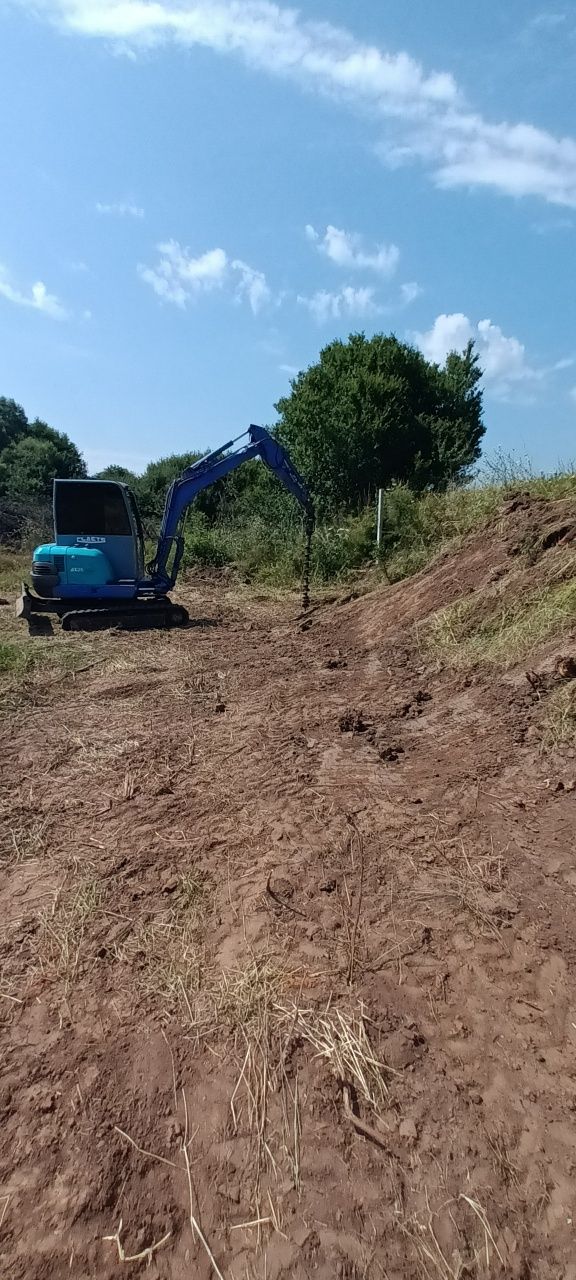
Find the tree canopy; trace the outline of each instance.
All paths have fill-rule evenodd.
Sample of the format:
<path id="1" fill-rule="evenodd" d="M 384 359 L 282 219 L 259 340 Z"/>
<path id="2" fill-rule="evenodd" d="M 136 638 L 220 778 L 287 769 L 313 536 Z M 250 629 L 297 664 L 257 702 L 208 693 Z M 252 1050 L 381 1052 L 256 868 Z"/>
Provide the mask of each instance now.
<path id="1" fill-rule="evenodd" d="M 478 386 L 482 373 L 472 342 L 462 354 L 450 353 L 444 367 L 428 362 L 419 350 L 393 336 L 353 334 L 346 342 L 337 339 L 322 350 L 319 361 L 293 380 L 291 393 L 275 405 L 279 414 L 278 435 L 310 484 L 324 512 L 358 510 L 373 498 L 376 489 L 401 481 L 417 491 L 442 489 L 465 481 L 480 453 L 480 443 L 485 431 L 482 419 L 482 394 Z"/>
<path id="2" fill-rule="evenodd" d="M 50 498 L 53 478 L 58 477 L 63 478 L 86 477 L 86 467 L 80 452 L 66 434 L 57 431 L 39 419 L 29 422 L 22 407 L 12 400 L 0 396 L 0 496 L 10 499 L 23 500 L 44 500 Z"/>
<path id="3" fill-rule="evenodd" d="M 12 399 L 0 397 L 0 453 L 9 445 L 14 442 L 28 430 L 28 421 L 23 408 Z"/>

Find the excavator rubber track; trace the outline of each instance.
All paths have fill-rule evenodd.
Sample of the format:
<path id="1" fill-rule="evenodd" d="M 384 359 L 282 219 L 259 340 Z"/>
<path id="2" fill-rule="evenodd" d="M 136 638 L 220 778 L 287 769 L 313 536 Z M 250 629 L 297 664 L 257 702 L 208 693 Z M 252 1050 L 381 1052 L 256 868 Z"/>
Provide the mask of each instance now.
<path id="1" fill-rule="evenodd" d="M 61 618 L 62 629 L 66 631 L 99 631 L 114 628 L 129 630 L 169 629 L 186 626 L 189 621 L 188 611 L 182 606 L 169 603 L 161 605 L 151 605 L 141 604 L 128 608 L 110 608 L 78 609 L 68 611 Z"/>
<path id="2" fill-rule="evenodd" d="M 59 617 L 63 629 L 69 631 L 90 631 L 110 629 L 114 627 L 136 630 L 171 628 L 186 626 L 189 622 L 188 611 L 182 606 L 174 603 L 166 596 L 151 596 L 96 605 L 90 599 L 66 601 L 60 598 L 40 597 L 30 592 L 26 584 L 22 583 L 21 593 L 17 600 L 16 615 L 28 623 L 30 629 L 36 631 L 49 624 L 50 615 Z"/>

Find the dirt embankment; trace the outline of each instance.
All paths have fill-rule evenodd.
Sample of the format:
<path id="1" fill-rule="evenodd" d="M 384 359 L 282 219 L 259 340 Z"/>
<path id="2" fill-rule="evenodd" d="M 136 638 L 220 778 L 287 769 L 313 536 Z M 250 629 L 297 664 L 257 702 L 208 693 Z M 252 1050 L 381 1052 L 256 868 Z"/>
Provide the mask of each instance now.
<path id="1" fill-rule="evenodd" d="M 188 592 L 187 606 L 204 624 L 180 633 L 94 637 L 83 672 L 40 672 L 9 685 L 2 722 L 0 1019 L 3 1069 L 0 1090 L 0 1275 L 16 1280 L 104 1279 L 145 1270 L 150 1277 L 317 1278 L 505 1277 L 576 1280 L 576 999 L 573 992 L 576 951 L 576 776 L 571 695 L 576 638 L 570 624 L 574 512 L 569 502 L 550 505 L 519 498 L 498 522 L 413 580 L 298 617 L 296 608 L 207 589 Z"/>

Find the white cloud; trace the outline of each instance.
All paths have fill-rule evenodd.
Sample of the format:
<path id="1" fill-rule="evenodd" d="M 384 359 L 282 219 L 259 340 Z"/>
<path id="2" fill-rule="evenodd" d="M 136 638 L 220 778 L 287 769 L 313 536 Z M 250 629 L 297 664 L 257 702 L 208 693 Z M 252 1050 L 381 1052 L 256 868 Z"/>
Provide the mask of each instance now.
<path id="1" fill-rule="evenodd" d="M 65 319 L 68 315 L 67 310 L 55 295 L 48 292 L 45 284 L 41 281 L 36 282 L 32 285 L 29 295 L 10 283 L 8 276 L 4 268 L 0 266 L 0 295 L 13 304 L 24 307 L 30 308 L 56 319 Z"/>
<path id="2" fill-rule="evenodd" d="M 122 217 L 128 217 L 141 219 L 145 216 L 144 209 L 131 201 L 119 201 L 121 202 L 105 203 L 97 202 L 95 207 L 98 214 Z"/>
<path id="3" fill-rule="evenodd" d="M 515 336 L 506 336 L 500 327 L 487 318 L 474 325 L 464 313 L 438 315 L 430 330 L 424 333 L 414 333 L 412 337 L 428 359 L 442 365 L 450 351 L 462 352 L 470 340 L 474 341 L 483 371 L 486 384 L 498 398 L 509 399 L 514 389 L 541 382 L 551 370 L 534 368 L 527 360 L 525 346 Z"/>
<path id="4" fill-rule="evenodd" d="M 222 287 L 228 270 L 228 259 L 225 251 L 220 248 L 210 250 L 195 258 L 174 239 L 157 245 L 160 258 L 155 268 L 139 265 L 138 271 L 142 279 L 153 287 L 158 296 L 183 308 L 189 300 L 199 295 Z"/>
<path id="5" fill-rule="evenodd" d="M 455 350 L 461 352 L 474 335 L 473 328 L 467 316 L 462 313 L 440 314 L 434 322 L 430 330 L 424 333 L 415 332 L 412 336 L 414 340 L 428 360 L 442 364 L 449 352 Z"/>
<path id="6" fill-rule="evenodd" d="M 226 252 L 218 247 L 194 257 L 174 239 L 158 245 L 159 260 L 155 267 L 139 265 L 138 272 L 141 278 L 152 287 L 159 297 L 183 308 L 190 301 L 203 294 L 228 287 L 237 301 L 247 300 L 255 315 L 273 298 L 264 274 L 239 259 L 230 260 Z"/>
<path id="7" fill-rule="evenodd" d="M 531 18 L 528 23 L 528 29 L 535 31 L 540 31 L 543 29 L 555 30 L 567 21 L 567 14 L 563 12 L 542 11 Z"/>
<path id="8" fill-rule="evenodd" d="M 317 246 L 318 250 L 338 266 L 363 270 L 372 270 L 387 276 L 393 275 L 399 261 L 400 253 L 397 245 L 377 245 L 373 251 L 368 251 L 364 248 L 362 238 L 358 233 L 350 232 L 328 225 L 323 237 L 309 223 L 305 229 L 306 237 Z"/>
<path id="9" fill-rule="evenodd" d="M 299 367 L 288 364 L 280 364 L 278 367 L 281 372 L 288 374 L 291 378 L 296 376 L 300 373 Z"/>
<path id="10" fill-rule="evenodd" d="M 475 114 L 455 113 L 447 121 L 448 127 L 443 135 L 441 153 L 435 172 L 437 186 L 448 188 L 464 185 L 494 187 L 502 193 L 515 197 L 528 195 L 539 196 L 551 203 L 576 207 L 576 142 L 569 138 L 556 139 L 548 133 L 527 124 L 488 124 Z"/>
<path id="11" fill-rule="evenodd" d="M 377 315 L 380 309 L 374 299 L 374 289 L 370 287 L 356 288 L 345 286 L 340 292 L 331 292 L 322 290 L 315 293 L 310 297 L 298 295 L 297 301 L 308 309 L 317 323 L 322 324 L 329 321 L 345 317 L 367 317 Z"/>
<path id="12" fill-rule="evenodd" d="M 424 291 L 418 283 L 414 282 L 407 282 L 400 285 L 401 300 L 404 305 L 407 306 L 417 299 Z"/>
<path id="13" fill-rule="evenodd" d="M 486 379 L 491 382 L 527 381 L 540 378 L 541 374 L 527 362 L 525 346 L 515 336 L 506 336 L 498 325 L 493 324 L 488 318 L 478 322 L 476 340 L 480 353 L 481 362 Z"/>
<path id="14" fill-rule="evenodd" d="M 254 314 L 256 314 L 272 300 L 272 295 L 264 273 L 251 267 L 241 260 L 237 259 L 231 262 L 231 271 L 237 274 L 236 295 L 239 300 L 246 298 Z"/>
<path id="15" fill-rule="evenodd" d="M 308 21 L 296 10 L 265 0 L 159 0 L 149 4 L 138 0 L 16 0 L 23 7 L 80 36 L 114 40 L 123 48 L 132 50 L 170 42 L 186 47 L 201 46 L 222 54 L 238 56 L 251 66 L 272 75 L 289 77 L 307 89 L 333 96 L 388 122 L 383 156 L 393 165 L 417 158 L 426 163 L 441 187 L 484 186 L 512 196 L 538 196 L 551 203 L 576 207 L 576 141 L 570 137 L 558 137 L 529 123 L 489 122 L 467 104 L 464 95 L 449 72 L 428 72 L 406 52 L 396 53 L 360 42 L 352 34 L 329 23 Z"/>

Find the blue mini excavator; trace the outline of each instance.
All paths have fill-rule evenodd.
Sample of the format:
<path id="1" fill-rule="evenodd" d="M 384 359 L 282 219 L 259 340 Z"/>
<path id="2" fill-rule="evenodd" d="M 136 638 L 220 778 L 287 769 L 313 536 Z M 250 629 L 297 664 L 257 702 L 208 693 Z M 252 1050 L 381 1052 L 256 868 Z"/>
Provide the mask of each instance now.
<path id="1" fill-rule="evenodd" d="M 186 609 L 170 600 L 168 593 L 174 588 L 185 547 L 182 532 L 183 515 L 198 493 L 250 459 L 260 458 L 300 503 L 305 513 L 306 548 L 304 565 L 303 608 L 308 608 L 310 550 L 314 519 L 313 505 L 305 484 L 281 444 L 264 429 L 252 424 L 247 432 L 197 461 L 174 480 L 168 492 L 153 561 L 144 566 L 144 537 L 142 523 L 134 495 L 125 484 L 107 480 L 54 480 L 54 541 L 34 549 L 31 576 L 33 592 L 24 584 L 17 605 L 17 614 L 30 622 L 38 615 L 57 614 L 65 630 L 89 630 L 118 625 L 133 627 L 172 627 L 186 625 L 189 620 Z M 247 435 L 248 441 L 238 448 L 232 448 Z"/>

